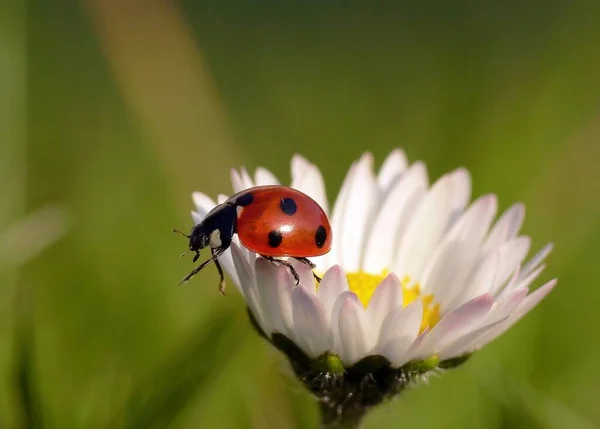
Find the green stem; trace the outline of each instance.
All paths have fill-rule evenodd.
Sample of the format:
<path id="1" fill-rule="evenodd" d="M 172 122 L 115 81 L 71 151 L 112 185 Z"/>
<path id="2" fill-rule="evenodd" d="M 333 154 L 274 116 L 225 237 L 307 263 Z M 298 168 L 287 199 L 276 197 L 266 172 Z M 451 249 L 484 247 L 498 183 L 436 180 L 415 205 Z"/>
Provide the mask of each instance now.
<path id="1" fill-rule="evenodd" d="M 310 359 L 302 350 L 286 337 L 278 333 L 273 333 L 269 341 L 287 356 L 297 377 L 315 397 L 320 408 L 321 424 L 321 429 L 356 429 L 360 427 L 362 421 L 368 410 L 377 406 L 387 399 L 399 394 L 408 385 L 410 374 L 402 369 L 392 368 L 390 362 L 382 356 L 374 355 L 366 357 L 350 367 L 345 368 L 337 355 L 326 353 L 315 359 Z M 264 334 L 250 313 L 251 320 L 259 333 L 264 336 Z"/>
<path id="2" fill-rule="evenodd" d="M 321 429 L 356 429 L 361 427 L 361 423 L 367 409 L 351 401 L 345 405 L 335 405 L 324 398 L 319 401 L 321 424 Z"/>

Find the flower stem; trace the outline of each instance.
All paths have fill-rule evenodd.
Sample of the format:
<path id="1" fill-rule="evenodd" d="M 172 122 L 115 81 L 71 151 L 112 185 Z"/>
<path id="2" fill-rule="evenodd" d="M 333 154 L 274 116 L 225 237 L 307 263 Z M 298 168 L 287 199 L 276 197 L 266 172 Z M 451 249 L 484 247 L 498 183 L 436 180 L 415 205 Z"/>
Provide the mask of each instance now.
<path id="1" fill-rule="evenodd" d="M 283 352 L 288 358 L 297 377 L 315 397 L 320 408 L 321 422 L 321 429 L 352 429 L 359 428 L 362 420 L 368 410 L 397 395 L 407 386 L 411 374 L 401 369 L 392 368 L 389 361 L 382 356 L 374 355 L 364 358 L 350 367 L 346 368 L 339 357 L 330 353 L 326 353 L 315 359 L 311 359 L 297 346 L 284 335 L 277 333 L 273 333 L 270 339 L 273 345 Z M 250 318 L 257 330 L 262 333 L 251 313 Z"/>
<path id="2" fill-rule="evenodd" d="M 326 400 L 321 399 L 319 402 L 321 421 L 321 429 L 358 429 L 361 425 L 362 419 L 366 412 L 367 408 L 358 407 L 353 404 L 348 404 L 347 406 L 337 405 L 333 404 Z"/>

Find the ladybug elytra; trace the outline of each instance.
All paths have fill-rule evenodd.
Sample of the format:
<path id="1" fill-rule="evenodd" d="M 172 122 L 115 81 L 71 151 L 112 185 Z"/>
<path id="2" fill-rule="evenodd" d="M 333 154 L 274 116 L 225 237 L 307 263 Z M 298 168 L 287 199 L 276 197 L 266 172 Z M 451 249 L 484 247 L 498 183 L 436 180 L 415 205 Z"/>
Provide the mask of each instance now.
<path id="1" fill-rule="evenodd" d="M 185 283 L 210 263 L 214 262 L 220 277 L 220 292 L 225 294 L 225 278 L 218 259 L 231 245 L 233 235 L 237 234 L 242 245 L 274 263 L 284 265 L 289 269 L 298 285 L 299 277 L 296 271 L 288 261 L 276 258 L 291 257 L 315 269 L 315 265 L 306 258 L 325 254 L 331 249 L 332 237 L 329 219 L 319 204 L 307 195 L 295 189 L 277 185 L 252 187 L 237 193 L 212 209 L 201 222 L 193 227 L 188 236 L 175 229 L 189 239 L 189 251 L 195 252 L 194 263 L 199 258 L 201 249 L 210 247 L 212 255 L 182 279 L 181 283 Z M 319 277 L 313 273 L 318 282 Z"/>

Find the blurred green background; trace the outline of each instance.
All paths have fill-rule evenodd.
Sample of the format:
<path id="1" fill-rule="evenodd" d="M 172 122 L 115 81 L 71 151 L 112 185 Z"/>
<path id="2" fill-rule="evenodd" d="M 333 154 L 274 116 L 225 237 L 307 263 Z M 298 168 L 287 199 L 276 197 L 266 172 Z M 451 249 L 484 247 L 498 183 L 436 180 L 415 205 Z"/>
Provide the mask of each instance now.
<path id="1" fill-rule="evenodd" d="M 251 330 L 238 292 L 220 297 L 212 269 L 182 288 L 175 285 L 192 264 L 177 257 L 187 244 L 169 229 L 190 227 L 191 192 L 230 193 L 229 168 L 265 166 L 287 182 L 290 159 L 294 153 L 301 153 L 323 169 L 331 202 L 350 163 L 368 149 L 380 163 L 392 148 L 402 146 L 411 160 L 426 160 L 432 179 L 462 164 L 472 172 L 475 196 L 496 191 L 503 210 L 516 200 L 526 202 L 528 213 L 523 233 L 532 235 L 535 249 L 552 240 L 557 246 L 539 283 L 558 275 L 558 288 L 528 317 L 462 367 L 379 408 L 366 419 L 365 428 L 591 428 L 600 426 L 599 388 L 600 268 L 600 1 L 473 1 L 444 2 L 254 1 L 17 0 L 0 5 L 0 428 L 311 428 L 317 425 L 316 407 L 286 367 L 285 361 Z M 66 236 L 40 254 L 35 249 L 59 233 L 63 223 L 69 224 Z M 51 203 L 55 209 L 35 212 Z"/>

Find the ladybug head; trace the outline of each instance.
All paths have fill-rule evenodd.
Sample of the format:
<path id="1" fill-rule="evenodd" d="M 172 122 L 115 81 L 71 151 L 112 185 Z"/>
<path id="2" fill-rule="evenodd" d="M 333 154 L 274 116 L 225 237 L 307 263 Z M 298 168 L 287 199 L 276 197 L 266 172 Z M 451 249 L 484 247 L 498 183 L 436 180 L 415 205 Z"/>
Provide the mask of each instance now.
<path id="1" fill-rule="evenodd" d="M 193 227 L 189 235 L 188 235 L 177 229 L 173 229 L 173 233 L 178 233 L 189 239 L 189 249 L 180 255 L 182 257 L 186 255 L 190 251 L 195 252 L 194 262 L 199 258 L 200 254 L 200 250 L 204 248 L 208 245 L 210 240 L 208 235 L 202 223 L 201 223 Z"/>
<path id="2" fill-rule="evenodd" d="M 203 220 L 192 228 L 190 234 L 187 235 L 176 229 L 172 231 L 182 234 L 189 239 L 189 250 L 180 256 L 184 256 L 188 251 L 195 252 L 194 262 L 198 259 L 200 251 L 209 246 L 214 251 L 218 251 L 221 253 L 229 247 L 235 226 L 236 210 L 234 207 L 226 204 L 222 204 L 217 206 L 206 215 Z"/>
<path id="3" fill-rule="evenodd" d="M 209 234 L 206 230 L 202 222 L 193 227 L 190 233 L 189 238 L 189 250 L 193 252 L 197 252 L 203 249 L 209 245 Z"/>

